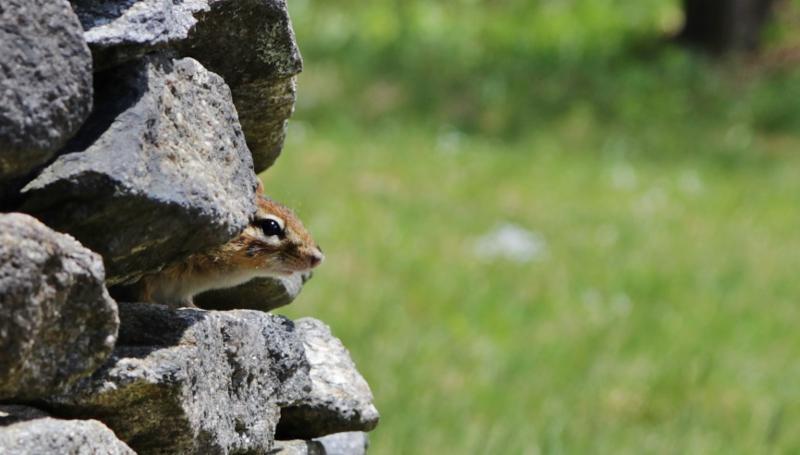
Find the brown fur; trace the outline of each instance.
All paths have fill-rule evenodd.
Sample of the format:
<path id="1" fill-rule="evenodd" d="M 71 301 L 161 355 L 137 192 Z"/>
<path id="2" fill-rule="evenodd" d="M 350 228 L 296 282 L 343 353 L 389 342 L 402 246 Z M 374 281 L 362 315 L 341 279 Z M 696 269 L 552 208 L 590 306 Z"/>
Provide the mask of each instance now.
<path id="1" fill-rule="evenodd" d="M 253 220 L 238 236 L 227 243 L 204 252 L 194 254 L 182 261 L 168 266 L 157 273 L 147 275 L 141 279 L 138 288 L 138 297 L 140 301 L 160 303 L 175 306 L 193 306 L 192 297 L 202 291 L 234 286 L 256 277 L 279 277 L 312 270 L 325 258 L 318 246 L 296 215 L 288 208 L 263 196 L 263 189 L 259 186 L 257 197 L 257 212 Z M 265 235 L 259 224 L 268 218 L 282 220 L 284 226 L 283 237 Z"/>

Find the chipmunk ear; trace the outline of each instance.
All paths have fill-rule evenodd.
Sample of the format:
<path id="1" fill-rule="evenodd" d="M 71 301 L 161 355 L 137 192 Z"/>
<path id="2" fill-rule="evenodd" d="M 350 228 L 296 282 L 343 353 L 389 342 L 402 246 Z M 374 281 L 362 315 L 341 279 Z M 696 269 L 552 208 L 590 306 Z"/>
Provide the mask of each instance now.
<path id="1" fill-rule="evenodd" d="M 264 188 L 263 183 L 260 178 L 257 180 L 256 195 L 259 196 L 264 196 Z"/>

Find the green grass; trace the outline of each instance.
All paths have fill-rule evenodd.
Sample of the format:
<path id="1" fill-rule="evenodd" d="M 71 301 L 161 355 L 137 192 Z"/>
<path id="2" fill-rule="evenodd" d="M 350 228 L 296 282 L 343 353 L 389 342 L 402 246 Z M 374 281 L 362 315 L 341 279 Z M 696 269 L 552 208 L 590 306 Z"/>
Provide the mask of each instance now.
<path id="1" fill-rule="evenodd" d="M 469 47 L 453 37 L 437 48 L 436 37 L 466 26 L 465 15 L 439 16 L 444 31 L 425 25 L 426 15 L 405 11 L 411 27 L 367 27 L 375 21 L 392 21 L 390 1 L 352 10 L 351 22 L 322 21 L 337 4 L 306 1 L 292 7 L 301 47 L 308 49 L 297 112 L 282 157 L 264 177 L 268 193 L 296 208 L 328 256 L 296 302 L 282 313 L 321 318 L 345 342 L 373 390 L 383 420 L 372 436 L 372 454 L 663 453 L 800 453 L 800 331 L 800 253 L 800 137 L 795 133 L 800 122 L 800 74 L 794 70 L 767 72 L 735 60 L 717 64 L 656 43 L 657 35 L 640 38 L 650 26 L 669 22 L 675 2 L 661 1 L 623 11 L 632 22 L 620 21 L 584 0 L 571 13 L 553 9 L 551 29 L 536 32 L 521 51 L 496 23 L 473 31 L 490 43 L 464 64 L 456 56 Z M 547 242 L 546 255 L 528 264 L 476 256 L 475 240 L 506 221 L 537 233 Z M 522 2 L 463 2 L 461 6 L 488 9 L 509 20 L 519 14 Z M 422 56 L 441 56 L 443 71 L 427 71 L 415 59 L 413 45 L 429 43 Z M 571 59 L 554 54 L 552 41 L 560 33 L 568 38 Z M 605 33 L 615 45 L 597 56 L 593 42 Z M 470 70 L 494 67 L 492 83 Z M 468 110 L 452 110 L 461 98 L 471 98 Z M 521 54 L 531 57 L 530 64 L 515 65 Z M 645 56 L 633 41 L 647 43 Z M 345 34 L 338 42 L 326 33 Z M 389 69 L 375 63 L 395 61 Z"/>
<path id="2" fill-rule="evenodd" d="M 438 150 L 436 137 L 411 127 L 390 131 L 291 130 L 285 154 L 266 178 L 268 192 L 296 207 L 326 251 L 327 261 L 287 313 L 293 316 L 310 315 L 326 320 L 347 345 L 373 388 L 383 419 L 373 437 L 374 453 L 677 453 L 755 453 L 774 448 L 800 450 L 800 439 L 792 429 L 800 423 L 798 305 L 800 268 L 797 197 L 800 192 L 800 159 L 792 156 L 718 168 L 706 157 L 654 163 L 589 149 L 563 149 L 558 143 L 534 139 L 510 146 L 468 139 L 454 151 Z M 475 239 L 506 220 L 542 234 L 549 248 L 545 259 L 527 264 L 481 260 L 472 252 Z"/>

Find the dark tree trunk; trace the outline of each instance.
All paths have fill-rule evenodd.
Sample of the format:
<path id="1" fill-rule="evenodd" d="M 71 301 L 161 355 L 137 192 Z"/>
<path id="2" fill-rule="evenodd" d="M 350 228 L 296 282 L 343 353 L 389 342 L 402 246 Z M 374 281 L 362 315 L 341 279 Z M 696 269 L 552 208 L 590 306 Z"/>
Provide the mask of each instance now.
<path id="1" fill-rule="evenodd" d="M 684 42 L 715 53 L 724 53 L 732 51 L 751 51 L 758 48 L 760 35 L 774 1 L 770 0 L 683 0 L 686 21 L 679 38 Z"/>

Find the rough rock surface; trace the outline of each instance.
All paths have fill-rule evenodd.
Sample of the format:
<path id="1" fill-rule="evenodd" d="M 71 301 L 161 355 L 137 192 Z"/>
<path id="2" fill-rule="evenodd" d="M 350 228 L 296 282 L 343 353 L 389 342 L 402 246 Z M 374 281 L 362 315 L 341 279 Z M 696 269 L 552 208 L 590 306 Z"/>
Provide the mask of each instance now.
<path id="1" fill-rule="evenodd" d="M 271 448 L 280 407 L 296 401 L 308 393 L 310 386 L 303 348 L 291 322 L 284 318 L 254 311 L 211 312 L 192 309 L 173 310 L 159 305 L 120 303 L 120 314 L 122 323 L 117 347 L 108 362 L 91 377 L 81 381 L 67 393 L 51 399 L 48 404 L 55 414 L 83 418 L 95 418 L 103 421 L 138 453 L 192 453 L 196 454 L 263 453 Z"/>
<path id="2" fill-rule="evenodd" d="M 296 81 L 294 76 L 282 79 L 257 81 L 232 87 L 233 98 L 239 112 L 242 127 L 246 134 L 248 145 L 253 152 L 254 165 L 257 172 L 262 172 L 271 166 L 279 156 L 283 146 L 289 117 L 293 114 L 296 95 Z"/>
<path id="3" fill-rule="evenodd" d="M 0 215 L 0 403 L 36 404 L 51 415 L 27 406 L 0 405 L 0 453 L 154 454 L 362 454 L 366 448 L 366 434 L 379 421 L 370 390 L 342 345 L 323 323 L 309 318 L 295 323 L 264 312 L 292 302 L 308 277 L 278 280 L 258 279 L 233 289 L 208 292 L 194 301 L 211 309 L 251 308 L 260 310 L 211 311 L 137 303 L 114 303 L 105 286 L 125 295 L 142 275 L 239 235 L 255 211 L 256 174 L 270 166 L 280 153 L 295 100 L 295 78 L 303 66 L 284 0 L 0 0 L 0 210 L 24 210 L 42 221 L 23 214 Z"/>
<path id="4" fill-rule="evenodd" d="M 0 199 L 33 169 L 45 163 L 77 130 L 89 114 L 92 104 L 92 62 L 89 50 L 82 36 L 81 25 L 66 0 L 4 0 L 0 9 Z"/>
<path id="5" fill-rule="evenodd" d="M 285 0 L 128 0 L 118 3 L 110 3 L 104 0 L 72 0 L 86 32 L 85 36 L 93 52 L 96 68 L 106 68 L 160 48 L 168 48 L 183 56 L 193 57 L 211 71 L 221 75 L 231 87 L 233 97 L 248 144 L 253 153 L 255 168 L 258 173 L 270 166 L 280 153 L 285 135 L 285 125 L 293 110 L 295 98 L 295 77 L 302 69 L 302 60 L 294 35 Z"/>
<path id="6" fill-rule="evenodd" d="M 285 0 L 219 0 L 210 2 L 211 9 L 197 14 L 198 22 L 180 52 L 198 59 L 207 67 L 221 75 L 230 86 L 248 144 L 252 152 L 256 171 L 260 172 L 272 165 L 280 153 L 285 136 L 286 123 L 293 111 L 296 95 L 295 76 L 302 71 L 302 60 L 294 35 Z M 247 47 L 241 43 L 254 43 Z"/>
<path id="7" fill-rule="evenodd" d="M 160 47 L 164 47 L 186 38 L 190 30 L 197 22 L 193 14 L 198 11 L 209 8 L 207 0 L 176 1 L 170 0 L 122 0 L 113 2 L 106 0 L 71 0 L 86 33 L 85 38 L 91 47 L 96 69 L 103 69 L 139 57 Z"/>
<path id="8" fill-rule="evenodd" d="M 369 440 L 367 434 L 363 432 L 344 432 L 329 435 L 313 440 L 323 445 L 324 455 L 366 455 L 369 444 Z"/>
<path id="9" fill-rule="evenodd" d="M 308 439 L 335 433 L 353 431 L 369 431 L 375 428 L 379 419 L 379 414 L 373 403 L 373 397 L 368 384 L 357 370 L 347 350 L 340 341 L 332 335 L 329 327 L 322 322 L 311 318 L 304 318 L 296 321 L 296 329 L 302 340 L 306 356 L 311 367 L 310 374 L 312 386 L 310 393 L 301 400 L 282 410 L 281 418 L 276 435 L 278 439 Z"/>
<path id="10" fill-rule="evenodd" d="M 61 420 L 52 418 L 40 410 L 24 406 L 10 405 L 0 405 L 0 453 L 19 455 L 64 454 L 136 455 L 126 444 L 116 438 L 113 432 L 101 423 L 94 420 Z"/>
<path id="11" fill-rule="evenodd" d="M 306 275 L 295 274 L 290 277 L 277 279 L 267 278 L 257 278 L 236 287 L 209 291 L 194 297 L 194 303 L 201 308 L 219 310 L 242 309 L 251 309 L 263 311 L 269 311 L 287 305 L 293 301 L 300 292 L 305 281 L 310 278 L 310 274 Z"/>
<path id="12" fill-rule="evenodd" d="M 316 441 L 296 440 L 292 440 L 288 441 L 276 441 L 273 450 L 269 452 L 272 455 L 326 455 L 325 449 L 322 443 Z"/>
<path id="13" fill-rule="evenodd" d="M 89 374 L 106 360 L 113 348 L 119 324 L 116 304 L 109 296 L 104 284 L 104 273 L 101 258 L 81 245 L 71 237 L 54 232 L 30 216 L 22 214 L 2 214 L 0 218 L 0 316 L 0 370 L 0 399 L 34 399 L 64 388 L 78 379 Z"/>
<path id="14" fill-rule="evenodd" d="M 226 242 L 242 230 L 255 210 L 256 178 L 228 88 L 220 77 L 207 71 L 196 61 L 188 58 L 175 61 L 153 57 L 126 67 L 120 67 L 101 77 L 97 88 L 98 100 L 103 100 L 70 146 L 78 151 L 61 156 L 23 189 L 25 200 L 23 208 L 57 229 L 72 234 L 84 244 L 103 255 L 110 285 L 135 280 L 142 274 L 204 248 Z"/>
<path id="15" fill-rule="evenodd" d="M 276 441 L 274 449 L 270 454 L 281 455 L 366 455 L 369 444 L 369 440 L 367 434 L 362 432 L 343 432 L 329 435 L 311 440 L 300 440 Z"/>

